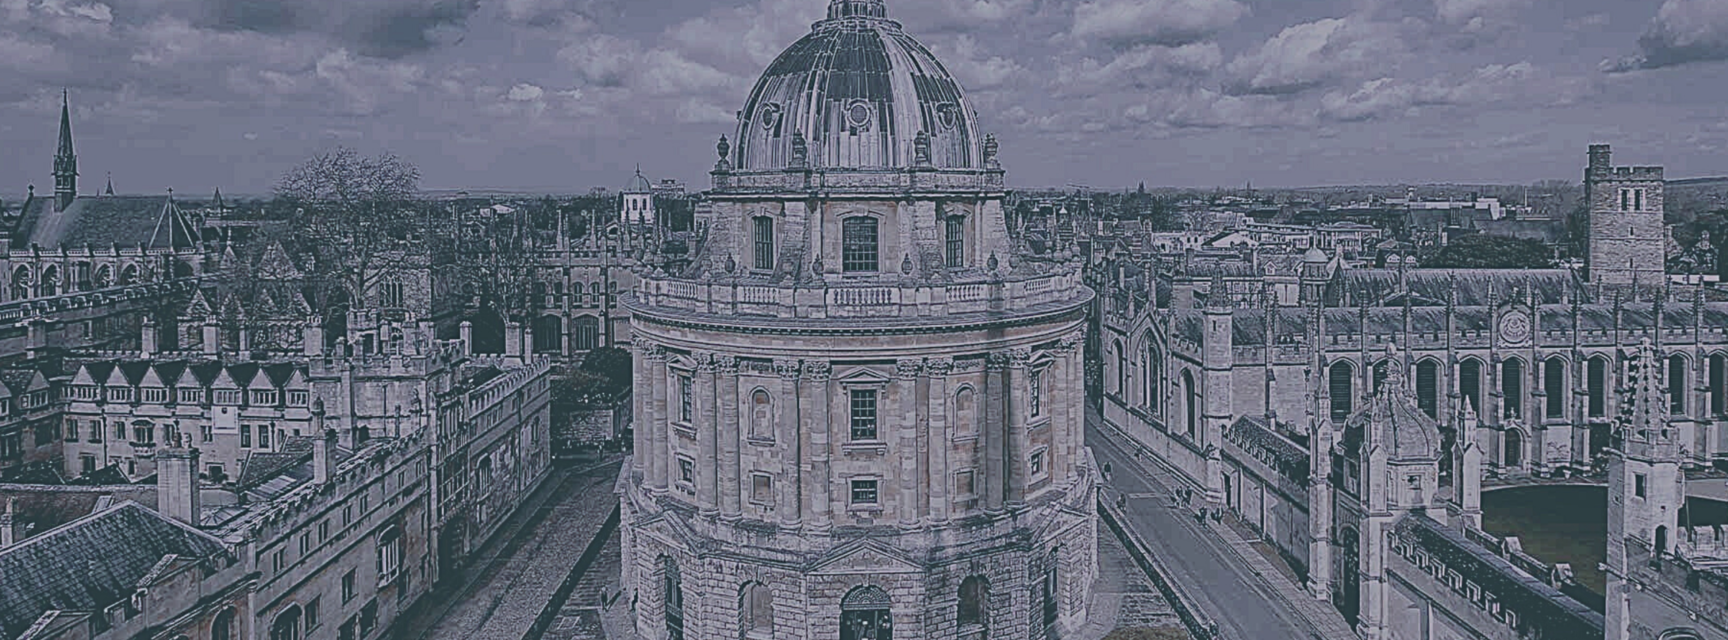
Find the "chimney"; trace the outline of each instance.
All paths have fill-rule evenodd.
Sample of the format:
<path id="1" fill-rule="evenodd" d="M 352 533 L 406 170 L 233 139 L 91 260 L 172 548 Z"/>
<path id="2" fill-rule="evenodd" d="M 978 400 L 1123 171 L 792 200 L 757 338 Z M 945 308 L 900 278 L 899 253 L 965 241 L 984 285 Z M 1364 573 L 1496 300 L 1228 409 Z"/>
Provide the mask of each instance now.
<path id="1" fill-rule="evenodd" d="M 202 328 L 202 346 L 204 354 L 213 356 L 220 352 L 220 329 L 216 319 L 213 317 L 206 320 Z"/>
<path id="2" fill-rule="evenodd" d="M 323 420 L 321 411 L 315 417 L 315 439 L 313 443 L 313 484 L 318 485 L 324 485 L 331 482 L 335 463 L 333 452 L 336 435 L 334 431 L 322 428 Z"/>
<path id="3" fill-rule="evenodd" d="M 47 344 L 47 334 L 48 326 L 46 320 L 38 318 L 27 321 L 27 357 L 33 359 L 41 355 Z"/>
<path id="4" fill-rule="evenodd" d="M 473 355 L 472 347 L 473 341 L 473 322 L 465 320 L 459 325 L 459 336 L 462 346 L 464 355 Z"/>
<path id="5" fill-rule="evenodd" d="M 1611 166 L 1611 146 L 1606 144 L 1596 144 L 1589 147 L 1589 168 L 1592 172 L 1608 170 Z"/>
<path id="6" fill-rule="evenodd" d="M 10 548 L 20 542 L 17 535 L 18 528 L 16 521 L 16 497 L 7 497 L 4 512 L 0 514 L 0 549 Z"/>
<path id="7" fill-rule="evenodd" d="M 506 323 L 506 343 L 505 347 L 506 351 L 505 355 L 507 358 L 520 359 L 523 354 L 522 342 L 523 334 L 523 326 L 518 322 L 510 321 Z"/>
<path id="8" fill-rule="evenodd" d="M 157 453 L 157 488 L 159 513 L 195 527 L 199 526 L 201 509 L 200 485 L 197 472 L 200 453 L 197 449 L 183 447 L 182 436 L 176 435 L 170 445 Z"/>
<path id="9" fill-rule="evenodd" d="M 156 323 L 153 318 L 147 315 L 143 320 L 140 338 L 140 349 L 142 357 L 149 358 L 155 355 L 157 351 L 158 336 Z"/>
<path id="10" fill-rule="evenodd" d="M 318 357 L 324 356 L 324 330 L 315 316 L 314 317 L 308 320 L 303 330 L 303 345 L 304 355 Z"/>

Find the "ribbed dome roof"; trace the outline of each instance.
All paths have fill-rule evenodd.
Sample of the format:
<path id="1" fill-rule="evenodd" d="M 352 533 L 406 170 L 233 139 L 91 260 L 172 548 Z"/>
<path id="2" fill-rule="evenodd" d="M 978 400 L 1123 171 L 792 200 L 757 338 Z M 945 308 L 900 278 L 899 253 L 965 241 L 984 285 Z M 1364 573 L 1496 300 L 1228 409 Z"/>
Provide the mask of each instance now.
<path id="1" fill-rule="evenodd" d="M 938 169 L 982 169 L 984 165 L 976 118 L 958 83 L 926 48 L 901 30 L 900 24 L 888 19 L 883 0 L 832 0 L 828 18 L 814 25 L 811 33 L 788 48 L 765 70 L 741 112 L 734 158 L 736 171 L 777 170 L 797 166 L 819 169 L 901 169 L 918 166 L 920 131 L 928 135 L 928 166 Z"/>

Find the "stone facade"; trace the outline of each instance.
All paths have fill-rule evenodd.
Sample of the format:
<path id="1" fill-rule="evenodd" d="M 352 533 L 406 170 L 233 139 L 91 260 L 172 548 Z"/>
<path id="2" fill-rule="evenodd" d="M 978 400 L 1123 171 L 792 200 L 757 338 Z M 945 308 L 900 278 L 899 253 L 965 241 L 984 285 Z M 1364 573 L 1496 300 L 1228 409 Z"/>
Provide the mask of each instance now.
<path id="1" fill-rule="evenodd" d="M 1616 167 L 1611 165 L 1611 148 L 1607 145 L 1592 145 L 1585 181 L 1585 197 L 1589 212 L 1587 263 L 1590 281 L 1612 286 L 1629 286 L 1639 282 L 1650 287 L 1666 281 L 1666 248 L 1667 230 L 1664 218 L 1665 184 L 1662 167 Z"/>
<path id="2" fill-rule="evenodd" d="M 643 270 L 628 306 L 635 357 L 634 454 L 620 478 L 624 586 L 633 603 L 637 633 L 646 638 L 909 638 L 1058 637 L 1083 627 L 1096 566 L 1095 470 L 1083 442 L 1086 290 L 1071 255 L 1032 255 L 1016 248 L 1003 219 L 1001 177 L 994 142 L 950 132 L 962 144 L 932 158 L 927 134 L 883 139 L 905 147 L 865 152 L 822 147 L 850 142 L 788 127 L 763 138 L 784 151 L 743 157 L 722 140 L 702 241 L 689 259 Z M 809 40 L 856 32 L 897 47 L 908 41 L 877 0 L 836 0 Z M 828 96 L 810 103 L 860 127 L 917 132 L 919 118 L 890 110 L 891 96 Z M 809 42 L 794 45 L 759 86 L 741 123 L 740 139 L 783 114 L 768 79 L 799 74 Z M 967 116 L 939 121 L 953 127 L 976 119 L 958 94 L 938 108 Z M 893 75 L 907 70 L 858 70 Z"/>

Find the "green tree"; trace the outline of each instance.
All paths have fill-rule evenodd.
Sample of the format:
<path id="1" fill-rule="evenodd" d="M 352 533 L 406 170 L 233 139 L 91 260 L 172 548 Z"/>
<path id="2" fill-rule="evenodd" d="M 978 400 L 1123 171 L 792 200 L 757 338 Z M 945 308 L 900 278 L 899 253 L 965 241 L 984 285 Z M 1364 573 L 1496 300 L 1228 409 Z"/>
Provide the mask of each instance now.
<path id="1" fill-rule="evenodd" d="M 1454 239 L 1428 259 L 1423 262 L 1423 267 L 1438 268 L 1487 269 L 1538 269 L 1555 267 L 1552 249 L 1540 242 L 1515 238 L 1482 234 L 1475 234 Z"/>

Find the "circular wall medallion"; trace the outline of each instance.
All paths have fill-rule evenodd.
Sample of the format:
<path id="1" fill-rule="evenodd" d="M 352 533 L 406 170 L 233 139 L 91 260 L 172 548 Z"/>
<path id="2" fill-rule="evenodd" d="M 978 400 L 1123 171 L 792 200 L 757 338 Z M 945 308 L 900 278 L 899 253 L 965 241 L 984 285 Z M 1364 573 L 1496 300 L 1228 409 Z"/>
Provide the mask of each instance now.
<path id="1" fill-rule="evenodd" d="M 944 103 L 937 106 L 937 110 L 938 122 L 943 129 L 953 129 L 958 123 L 958 110 L 957 106 L 951 103 Z"/>
<path id="2" fill-rule="evenodd" d="M 1500 327 L 1501 336 L 1508 344 L 1522 344 L 1531 338 L 1531 322 L 1529 316 L 1522 312 L 1511 312 L 1502 317 Z"/>
<path id="3" fill-rule="evenodd" d="M 846 106 L 845 115 L 847 123 L 851 128 L 860 130 L 869 128 L 873 114 L 873 110 L 867 101 L 855 100 Z"/>

